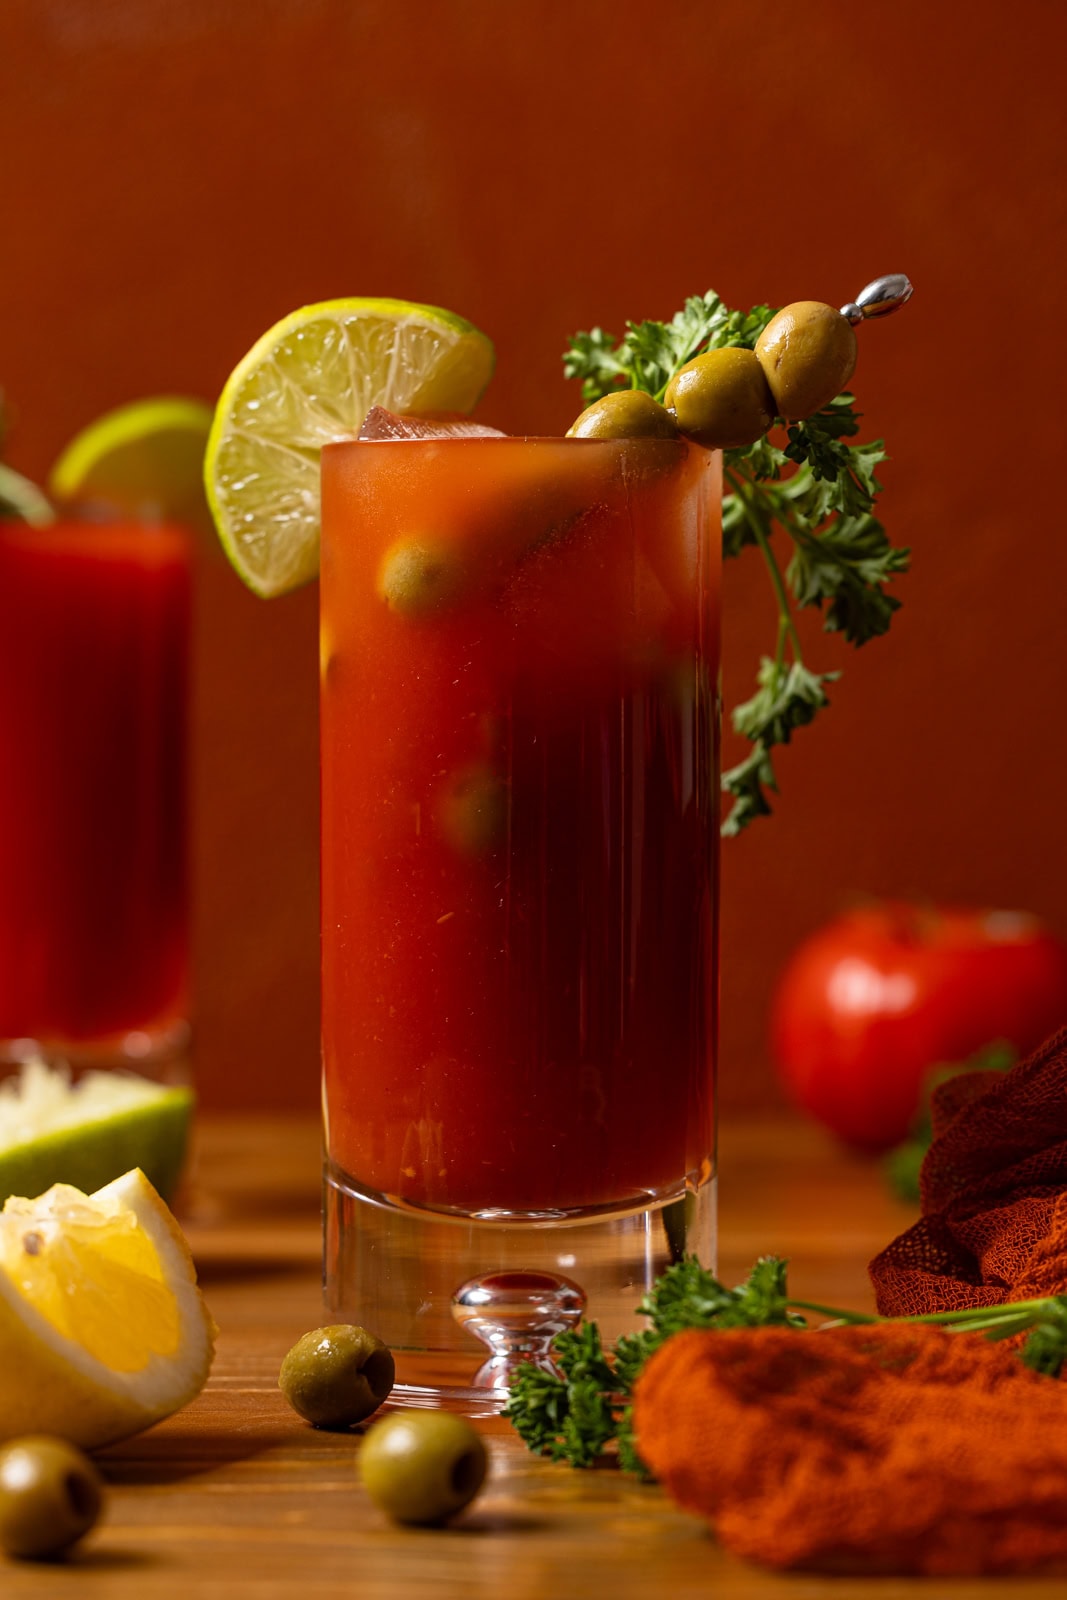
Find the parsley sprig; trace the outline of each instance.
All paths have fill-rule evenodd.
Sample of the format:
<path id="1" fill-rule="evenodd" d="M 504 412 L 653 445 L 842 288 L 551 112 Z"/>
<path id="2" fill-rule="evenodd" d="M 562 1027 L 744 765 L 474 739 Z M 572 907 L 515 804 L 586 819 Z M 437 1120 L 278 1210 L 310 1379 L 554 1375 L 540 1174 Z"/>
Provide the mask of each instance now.
<path id="1" fill-rule="evenodd" d="M 647 1476 L 634 1445 L 631 1422 L 632 1388 L 646 1360 L 672 1335 L 687 1328 L 744 1327 L 804 1324 L 787 1310 L 785 1298 L 785 1263 L 770 1257 L 758 1261 L 748 1279 L 736 1289 L 727 1289 L 692 1256 L 668 1267 L 642 1301 L 638 1312 L 651 1321 L 648 1329 L 620 1337 L 610 1352 L 604 1351 L 597 1323 L 590 1322 L 556 1337 L 552 1352 L 560 1377 L 528 1364 L 515 1376 L 504 1412 L 530 1449 L 581 1468 L 593 1465 L 614 1441 L 622 1466 L 640 1476 Z"/>
<path id="2" fill-rule="evenodd" d="M 724 455 L 724 554 L 736 558 L 748 545 L 758 548 L 767 567 L 777 603 L 778 624 L 774 655 L 761 658 L 755 695 L 731 712 L 733 728 L 753 745 L 748 757 L 723 774 L 722 785 L 734 802 L 722 830 L 734 836 L 757 817 L 771 813 L 770 794 L 778 789 L 772 754 L 830 703 L 827 688 L 840 673 L 813 670 L 805 661 L 793 611 L 813 606 L 822 612 L 824 630 L 840 633 L 856 647 L 887 632 L 899 602 L 885 586 L 909 567 L 909 551 L 892 545 L 873 511 L 881 486 L 874 474 L 886 455 L 881 441 L 853 443 L 861 422 L 850 395 L 842 394 L 814 416 Z M 744 312 L 728 309 L 712 290 L 689 300 L 670 322 L 630 323 L 621 342 L 598 327 L 575 335 L 563 357 L 566 376 L 580 380 L 586 405 L 624 387 L 642 389 L 661 400 L 671 377 L 697 353 L 727 346 L 752 348 L 775 310 L 763 304 Z M 777 529 L 792 543 L 783 571 L 773 539 Z"/>
<path id="3" fill-rule="evenodd" d="M 719 1330 L 776 1326 L 808 1330 L 807 1312 L 831 1323 L 880 1324 L 887 1321 L 939 1325 L 950 1331 L 982 1333 L 995 1341 L 1027 1332 L 1020 1359 L 1033 1370 L 1057 1378 L 1067 1356 L 1067 1295 L 893 1319 L 836 1309 L 789 1296 L 785 1260 L 762 1256 L 741 1285 L 729 1290 L 692 1256 L 665 1269 L 637 1310 L 650 1321 L 647 1330 L 623 1336 L 606 1352 L 595 1321 L 559 1335 L 552 1346 L 558 1374 L 527 1363 L 514 1377 L 504 1414 L 531 1450 L 584 1469 L 614 1455 L 624 1470 L 647 1479 L 650 1475 L 641 1461 L 632 1426 L 632 1391 L 646 1361 L 671 1336 L 686 1329 Z"/>

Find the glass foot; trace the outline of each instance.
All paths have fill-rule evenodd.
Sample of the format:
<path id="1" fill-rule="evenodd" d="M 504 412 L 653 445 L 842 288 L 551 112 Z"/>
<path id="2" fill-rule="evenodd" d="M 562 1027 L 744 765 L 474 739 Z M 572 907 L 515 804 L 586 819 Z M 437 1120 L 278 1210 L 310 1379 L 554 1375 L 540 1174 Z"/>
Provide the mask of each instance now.
<path id="1" fill-rule="evenodd" d="M 517 1366 L 528 1362 L 550 1372 L 559 1374 L 551 1355 L 551 1343 L 559 1333 L 577 1326 L 585 1310 L 586 1296 L 578 1284 L 563 1276 L 531 1269 L 485 1273 L 464 1283 L 454 1294 L 451 1307 L 454 1320 L 464 1329 L 487 1346 L 491 1354 L 473 1377 L 472 1386 L 477 1389 L 506 1389 Z"/>

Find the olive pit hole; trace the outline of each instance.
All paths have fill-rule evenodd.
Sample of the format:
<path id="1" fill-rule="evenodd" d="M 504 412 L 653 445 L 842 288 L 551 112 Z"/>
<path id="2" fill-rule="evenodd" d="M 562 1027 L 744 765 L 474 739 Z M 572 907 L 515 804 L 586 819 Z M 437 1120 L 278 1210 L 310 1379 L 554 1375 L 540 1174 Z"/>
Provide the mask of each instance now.
<path id="1" fill-rule="evenodd" d="M 91 1483 L 81 1474 L 71 1471 L 64 1476 L 63 1487 L 68 1503 L 75 1514 L 80 1518 L 90 1518 L 96 1513 L 97 1497 Z"/>
<path id="2" fill-rule="evenodd" d="M 472 1497 L 480 1485 L 482 1474 L 482 1461 L 477 1450 L 469 1449 L 456 1458 L 451 1467 L 450 1480 L 451 1486 L 456 1495 L 467 1498 Z"/>
<path id="3" fill-rule="evenodd" d="M 361 1371 L 374 1394 L 387 1393 L 392 1389 L 395 1372 L 394 1358 L 389 1350 L 374 1350 L 363 1364 Z"/>

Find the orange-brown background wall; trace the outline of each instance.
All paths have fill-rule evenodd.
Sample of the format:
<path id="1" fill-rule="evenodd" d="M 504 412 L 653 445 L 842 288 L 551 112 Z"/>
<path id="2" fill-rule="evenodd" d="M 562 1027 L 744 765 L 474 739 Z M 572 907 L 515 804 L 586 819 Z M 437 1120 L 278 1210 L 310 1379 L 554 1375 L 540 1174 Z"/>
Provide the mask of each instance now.
<path id="1" fill-rule="evenodd" d="M 840 305 L 877 273 L 906 269 L 918 288 L 903 316 L 864 329 L 856 384 L 872 432 L 889 440 L 884 520 L 915 557 L 891 637 L 858 653 L 813 634 L 819 664 L 845 667 L 832 710 L 782 758 L 779 812 L 724 849 L 723 1088 L 727 1107 L 772 1097 L 764 1021 L 774 973 L 796 940 L 855 894 L 904 892 L 1031 908 L 1066 933 L 1063 435 L 1067 5 L 1061 0 L 894 0 L 890 6 L 775 0 L 69 0 L 4 0 L 0 13 L 0 379 L 14 417 L 10 462 L 40 476 L 71 433 L 104 409 L 144 394 L 181 391 L 210 398 L 259 332 L 297 304 L 352 292 L 429 300 L 464 312 L 496 340 L 499 370 L 479 414 L 514 432 L 564 430 L 579 405 L 557 356 L 572 329 L 672 313 L 686 295 L 713 286 L 732 304 L 820 297 Z M 261 605 L 206 553 L 200 570 L 194 782 L 198 1078 L 206 1104 L 313 1107 L 317 1094 L 317 805 L 315 593 Z M 726 576 L 726 700 L 742 697 L 774 626 L 767 581 L 751 554 Z"/>

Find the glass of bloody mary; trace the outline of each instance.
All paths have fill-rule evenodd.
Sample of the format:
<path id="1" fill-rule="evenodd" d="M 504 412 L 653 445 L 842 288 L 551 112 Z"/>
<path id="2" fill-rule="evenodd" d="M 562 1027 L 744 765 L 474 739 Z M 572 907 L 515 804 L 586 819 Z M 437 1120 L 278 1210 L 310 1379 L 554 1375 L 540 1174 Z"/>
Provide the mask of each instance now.
<path id="1" fill-rule="evenodd" d="M 185 731 L 191 559 L 182 529 L 131 522 L 62 522 L 42 527 L 0 520 L 0 749 L 4 764 L 0 819 L 0 1067 L 35 1055 L 93 1067 L 120 1064 L 161 1075 L 181 1060 L 186 1040 L 187 950 L 185 847 Z"/>
<path id="2" fill-rule="evenodd" d="M 321 661 L 323 1047 L 326 1124 L 326 1268 L 328 1305 L 336 1317 L 366 1324 L 396 1349 L 462 1355 L 470 1371 L 478 1350 L 453 1316 L 452 1295 L 465 1280 L 487 1274 L 558 1273 L 579 1283 L 606 1337 L 632 1326 L 637 1302 L 655 1274 L 685 1251 L 714 1259 L 714 1059 L 717 1001 L 718 717 L 720 456 L 683 441 L 495 438 L 334 442 L 322 454 Z"/>

